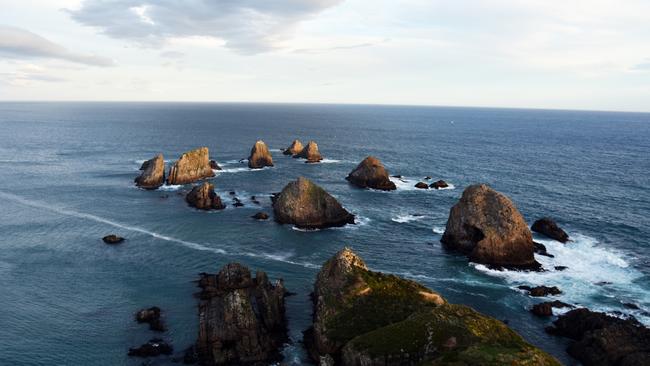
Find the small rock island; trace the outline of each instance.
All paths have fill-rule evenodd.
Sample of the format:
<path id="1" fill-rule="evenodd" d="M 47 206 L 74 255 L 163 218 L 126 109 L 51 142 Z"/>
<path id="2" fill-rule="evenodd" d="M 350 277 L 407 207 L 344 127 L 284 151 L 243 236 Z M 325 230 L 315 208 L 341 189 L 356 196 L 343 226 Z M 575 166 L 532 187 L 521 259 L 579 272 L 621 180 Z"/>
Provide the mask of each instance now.
<path id="1" fill-rule="evenodd" d="M 568 234 L 561 228 L 557 224 L 554 220 L 548 217 L 544 217 L 534 222 L 531 228 L 531 230 L 562 243 L 566 243 L 569 239 Z"/>
<path id="2" fill-rule="evenodd" d="M 375 156 L 368 156 L 351 172 L 349 174 L 346 178 L 349 182 L 361 188 L 369 188 L 387 191 L 394 190 L 396 189 L 396 185 L 389 179 L 389 175 L 383 164 Z"/>
<path id="3" fill-rule="evenodd" d="M 284 156 L 285 155 L 289 155 L 293 156 L 298 154 L 304 149 L 303 145 L 300 140 L 296 139 L 295 139 L 290 146 L 283 151 Z"/>
<path id="4" fill-rule="evenodd" d="M 296 155 L 293 157 L 306 159 L 306 163 L 315 163 L 319 162 L 323 159 L 319 151 L 318 146 L 316 142 L 311 139 L 306 146 Z"/>
<path id="5" fill-rule="evenodd" d="M 267 166 L 271 167 L 274 166 L 272 157 L 270 152 L 267 146 L 264 141 L 258 140 L 254 145 L 251 150 L 250 155 L 248 159 L 248 164 L 249 168 L 254 169 L 259 169 L 263 168 Z"/>
<path id="6" fill-rule="evenodd" d="M 213 184 L 206 182 L 198 186 L 193 187 L 191 191 L 186 195 L 186 200 L 190 206 L 203 210 L 220 210 L 225 209 L 225 205 L 222 202 L 219 196 L 215 193 Z"/>
<path id="7" fill-rule="evenodd" d="M 152 159 L 145 161 L 141 166 L 139 170 L 143 172 L 134 180 L 137 186 L 146 189 L 151 190 L 156 189 L 163 185 L 165 180 L 165 166 L 163 154 L 159 154 Z"/>
<path id="8" fill-rule="evenodd" d="M 209 152 L 208 147 L 202 147 L 197 149 L 183 153 L 177 161 L 171 166 L 167 183 L 173 185 L 187 184 L 206 178 L 213 177 L 214 173 L 210 165 Z"/>

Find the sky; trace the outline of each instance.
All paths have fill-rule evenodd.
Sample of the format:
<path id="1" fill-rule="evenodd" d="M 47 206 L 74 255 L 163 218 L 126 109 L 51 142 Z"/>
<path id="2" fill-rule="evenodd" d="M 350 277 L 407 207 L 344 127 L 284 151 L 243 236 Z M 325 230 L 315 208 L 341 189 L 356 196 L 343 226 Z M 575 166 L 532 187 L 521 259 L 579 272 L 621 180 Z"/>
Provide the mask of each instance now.
<path id="1" fill-rule="evenodd" d="M 47 0 L 0 0 L 0 100 L 279 102 L 389 104 L 611 110 L 650 112 L 650 1 L 646 0 L 457 0 Z"/>

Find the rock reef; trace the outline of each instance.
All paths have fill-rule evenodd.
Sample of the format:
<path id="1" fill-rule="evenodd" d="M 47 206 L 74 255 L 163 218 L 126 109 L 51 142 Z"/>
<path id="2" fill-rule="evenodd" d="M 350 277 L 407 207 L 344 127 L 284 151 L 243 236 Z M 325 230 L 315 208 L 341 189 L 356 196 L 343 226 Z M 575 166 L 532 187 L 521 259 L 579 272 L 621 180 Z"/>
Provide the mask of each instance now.
<path id="1" fill-rule="evenodd" d="M 570 239 L 568 235 L 563 229 L 562 230 L 552 218 L 544 217 L 534 222 L 531 228 L 531 230 L 541 234 L 555 240 L 560 242 L 565 243 Z"/>
<path id="2" fill-rule="evenodd" d="M 311 140 L 298 154 L 293 157 L 307 159 L 306 163 L 315 163 L 319 162 L 323 159 L 319 151 L 317 143 L 315 141 Z"/>
<path id="3" fill-rule="evenodd" d="M 471 261 L 484 264 L 500 267 L 523 269 L 539 269 L 540 265 L 534 258 L 534 246 L 531 233 L 523 217 L 509 198 L 484 184 L 470 186 L 465 189 L 459 202 L 451 208 L 445 231 L 442 237 L 441 241 L 446 249 L 458 251 L 467 255 Z"/>
<path id="4" fill-rule="evenodd" d="M 159 154 L 151 159 L 144 162 L 140 167 L 141 173 L 134 181 L 138 187 L 151 190 L 156 189 L 163 185 L 165 180 L 165 166 L 163 154 Z"/>
<path id="5" fill-rule="evenodd" d="M 225 209 L 225 206 L 222 202 L 219 196 L 215 193 L 213 184 L 205 182 L 200 185 L 193 187 L 191 191 L 186 195 L 186 201 L 189 205 L 198 209 L 205 210 L 218 210 Z"/>
<path id="6" fill-rule="evenodd" d="M 430 188 L 437 189 L 447 188 L 449 187 L 448 183 L 443 180 L 439 180 L 430 184 Z"/>
<path id="7" fill-rule="evenodd" d="M 210 165 L 209 152 L 208 147 L 202 147 L 197 149 L 183 153 L 175 163 L 171 166 L 167 182 L 171 185 L 187 184 L 206 178 L 213 177 L 214 173 Z"/>
<path id="8" fill-rule="evenodd" d="M 249 168 L 254 169 L 260 169 L 267 166 L 273 167 L 273 160 L 270 152 L 266 144 L 262 140 L 258 140 L 254 145 L 251 150 L 250 155 L 248 159 L 248 164 Z"/>
<path id="9" fill-rule="evenodd" d="M 376 157 L 368 156 L 353 170 L 349 174 L 346 178 L 350 183 L 362 188 L 369 188 L 388 191 L 397 189 L 395 185 L 389 178 L 389 175 L 383 164 Z"/>
<path id="10" fill-rule="evenodd" d="M 318 229 L 332 227 L 343 226 L 347 224 L 354 224 L 354 216 L 344 209 L 338 201 L 323 189 L 304 177 L 300 177 L 295 181 L 291 182 L 285 186 L 283 190 L 272 198 L 274 214 L 275 219 L 278 223 L 285 224 L 292 224 L 299 228 L 310 229 Z"/>
<path id="11" fill-rule="evenodd" d="M 303 148 L 304 148 L 300 140 L 296 139 L 295 139 L 288 148 L 286 148 L 283 152 L 284 155 L 296 155 L 302 152 Z"/>
<path id="12" fill-rule="evenodd" d="M 153 307 L 139 310 L 136 314 L 136 321 L 139 323 L 145 323 L 149 324 L 149 329 L 154 331 L 158 331 L 160 332 L 165 331 L 164 321 L 161 318 L 161 309 L 155 306 Z"/>

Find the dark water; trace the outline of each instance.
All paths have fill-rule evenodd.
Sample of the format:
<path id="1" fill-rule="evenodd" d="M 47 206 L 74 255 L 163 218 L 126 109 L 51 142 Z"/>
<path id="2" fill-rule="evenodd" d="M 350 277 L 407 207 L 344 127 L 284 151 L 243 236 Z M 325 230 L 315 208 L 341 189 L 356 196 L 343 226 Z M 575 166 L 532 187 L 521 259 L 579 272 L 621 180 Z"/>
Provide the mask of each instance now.
<path id="1" fill-rule="evenodd" d="M 163 335 L 179 352 L 195 340 L 197 329 L 195 280 L 200 271 L 214 272 L 231 260 L 285 279 L 287 287 L 298 294 L 287 299 L 292 343 L 286 350 L 288 363 L 305 363 L 299 340 L 312 315 L 308 297 L 318 266 L 345 245 L 354 248 L 372 268 L 417 279 L 454 302 L 465 303 L 508 323 L 531 342 L 571 364 L 564 352 L 565 340 L 549 337 L 542 331 L 547 322 L 534 317 L 525 310 L 536 301 L 513 289 L 520 284 L 558 285 L 564 292 L 560 299 L 606 311 L 624 311 L 650 323 L 640 312 L 650 310 L 650 114 L 526 110 L 310 105 L 52 103 L 0 103 L 0 364 L 82 365 L 140 364 L 126 357 L 127 349 L 151 338 L 152 333 L 132 320 L 135 310 L 156 304 L 163 309 L 170 330 Z M 260 209 L 244 199 L 246 206 L 213 213 L 200 212 L 187 207 L 175 186 L 163 191 L 143 191 L 132 187 L 140 162 L 161 151 L 169 161 L 197 146 L 208 146 L 212 156 L 226 168 L 212 180 L 225 201 L 232 189 L 242 198 L 261 196 L 263 209 L 270 213 L 269 194 L 280 190 L 289 181 L 303 174 L 324 187 L 360 218 L 357 226 L 304 233 L 272 222 L 256 222 L 249 217 Z M 554 216 L 575 241 L 564 246 L 539 238 L 557 258 L 538 258 L 545 266 L 566 265 L 568 270 L 532 274 L 490 271 L 441 250 L 439 240 L 449 210 L 467 185 L 481 181 L 510 196 L 529 222 L 544 215 Z M 239 163 L 259 137 L 275 150 L 288 145 L 295 138 L 316 140 L 327 161 L 310 166 L 273 150 L 276 167 L 252 172 Z M 343 177 L 369 153 L 380 158 L 392 174 L 401 174 L 409 180 L 392 193 L 358 190 L 349 186 Z M 414 190 L 411 186 L 427 175 L 453 183 L 454 189 L 435 191 Z M 121 246 L 107 246 L 99 239 L 110 232 L 128 238 Z M 625 310 L 622 302 L 634 302 L 644 310 Z M 169 364 L 170 359 L 160 359 L 153 364 Z"/>

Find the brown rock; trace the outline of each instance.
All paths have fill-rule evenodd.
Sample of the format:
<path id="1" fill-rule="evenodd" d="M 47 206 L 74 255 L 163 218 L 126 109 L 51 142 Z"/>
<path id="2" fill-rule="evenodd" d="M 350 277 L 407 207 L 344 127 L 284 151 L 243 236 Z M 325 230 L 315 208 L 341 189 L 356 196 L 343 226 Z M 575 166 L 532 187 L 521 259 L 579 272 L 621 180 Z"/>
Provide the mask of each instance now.
<path id="1" fill-rule="evenodd" d="M 558 295 L 562 293 L 560 289 L 555 286 L 550 286 L 540 286 L 533 287 L 527 286 L 518 286 L 518 288 L 527 291 L 530 296 L 537 297 L 542 297 L 552 295 Z"/>
<path id="2" fill-rule="evenodd" d="M 301 152 L 293 157 L 302 158 L 307 159 L 307 163 L 314 163 L 319 162 L 323 159 L 318 149 L 318 144 L 314 141 L 309 141 L 307 145 L 303 148 Z"/>
<path id="3" fill-rule="evenodd" d="M 463 193 L 459 202 L 452 207 L 444 234 L 441 240 L 445 248 L 467 254 L 471 261 L 495 266 L 525 269 L 540 269 L 540 264 L 534 260 L 534 247 L 531 233 L 524 219 L 510 199 L 485 184 L 468 186 Z"/>
<path id="4" fill-rule="evenodd" d="M 114 245 L 112 244 L 117 244 L 122 243 L 125 239 L 114 234 L 110 234 L 102 238 L 102 240 L 105 242 L 103 243 Z"/>
<path id="5" fill-rule="evenodd" d="M 214 176 L 214 172 L 210 166 L 209 155 L 209 151 L 207 147 L 202 147 L 197 149 L 183 153 L 177 161 L 171 166 L 168 179 L 167 178 L 168 184 L 173 185 L 192 183 L 198 180 Z"/>
<path id="6" fill-rule="evenodd" d="M 415 184 L 415 187 L 419 189 L 428 189 L 429 187 L 429 185 L 427 183 L 423 182 L 419 182 Z"/>
<path id="7" fill-rule="evenodd" d="M 222 170 L 222 169 L 215 160 L 210 160 L 209 165 L 210 163 L 210 168 L 214 170 Z"/>
<path id="8" fill-rule="evenodd" d="M 296 181 L 290 182 L 277 196 L 273 197 L 273 207 L 276 221 L 282 224 L 292 224 L 299 228 L 314 229 L 341 226 L 354 223 L 354 216 L 344 209 L 338 201 L 323 189 L 304 177 L 299 177 Z"/>
<path id="9" fill-rule="evenodd" d="M 140 170 L 143 172 L 134 180 L 137 186 L 146 189 L 156 189 L 163 185 L 165 178 L 165 166 L 163 154 L 159 154 L 151 159 L 146 161 L 141 165 Z"/>
<path id="10" fill-rule="evenodd" d="M 271 155 L 266 144 L 261 140 L 257 140 L 252 149 L 248 160 L 248 164 L 249 168 L 254 169 L 258 169 L 262 168 L 266 166 L 273 166 L 273 160 Z"/>
<path id="11" fill-rule="evenodd" d="M 257 220 L 265 220 L 269 219 L 269 215 L 267 213 L 263 212 L 259 212 L 254 215 L 251 217 Z"/>
<path id="12" fill-rule="evenodd" d="M 380 161 L 376 158 L 372 156 L 367 156 L 346 178 L 349 182 L 361 188 L 369 188 L 383 190 L 387 191 L 396 189 L 395 184 L 389 179 L 388 172 Z"/>
<path id="13" fill-rule="evenodd" d="M 448 183 L 447 183 L 443 180 L 439 180 L 435 182 L 433 182 L 430 186 L 430 188 L 439 189 L 445 188 L 449 187 Z"/>
<path id="14" fill-rule="evenodd" d="M 568 234 L 562 229 L 561 229 L 553 219 L 546 217 L 535 221 L 531 228 L 531 230 L 563 243 L 566 243 L 569 239 Z"/>
<path id="15" fill-rule="evenodd" d="M 555 308 L 573 307 L 570 305 L 565 303 L 557 300 L 550 302 L 543 302 L 535 305 L 531 308 L 531 312 L 535 315 L 542 317 L 547 317 L 553 315 L 552 309 Z"/>
<path id="16" fill-rule="evenodd" d="M 150 330 L 157 331 L 165 331 L 164 323 L 161 318 L 161 309 L 155 306 L 153 307 L 139 310 L 136 314 L 136 321 L 139 323 L 148 323 Z"/>
<path id="17" fill-rule="evenodd" d="M 221 201 L 220 197 L 214 192 L 214 187 L 211 183 L 205 182 L 199 186 L 193 187 L 191 191 L 186 195 L 186 200 L 190 206 L 203 210 L 210 210 L 214 209 L 219 210 L 226 208 Z"/>
<path id="18" fill-rule="evenodd" d="M 289 147 L 283 151 L 284 156 L 285 155 L 296 155 L 303 151 L 303 147 L 304 148 L 300 140 L 296 139 L 295 139 Z"/>

